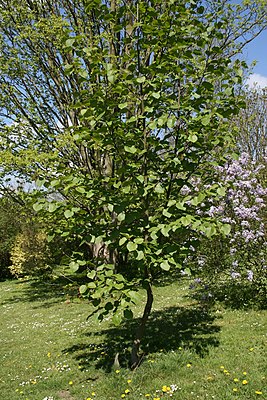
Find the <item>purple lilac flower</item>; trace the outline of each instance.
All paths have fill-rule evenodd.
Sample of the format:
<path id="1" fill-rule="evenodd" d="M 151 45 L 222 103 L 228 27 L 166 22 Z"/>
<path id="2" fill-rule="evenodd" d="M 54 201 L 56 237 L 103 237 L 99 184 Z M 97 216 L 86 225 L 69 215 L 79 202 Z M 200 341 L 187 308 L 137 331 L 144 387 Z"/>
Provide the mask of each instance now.
<path id="1" fill-rule="evenodd" d="M 253 275 L 254 275 L 252 270 L 248 270 L 247 273 L 247 278 L 251 283 L 253 280 Z"/>
<path id="2" fill-rule="evenodd" d="M 241 276 L 240 273 L 233 271 L 231 273 L 231 277 L 234 279 L 236 279 L 240 277 Z"/>

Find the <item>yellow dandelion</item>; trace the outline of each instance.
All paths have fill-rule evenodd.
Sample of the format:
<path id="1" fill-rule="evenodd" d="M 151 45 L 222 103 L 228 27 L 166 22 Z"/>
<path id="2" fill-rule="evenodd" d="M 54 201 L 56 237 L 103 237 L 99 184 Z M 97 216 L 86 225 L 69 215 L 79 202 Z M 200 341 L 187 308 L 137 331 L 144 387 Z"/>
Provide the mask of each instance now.
<path id="1" fill-rule="evenodd" d="M 127 382 L 129 384 L 133 381 L 130 379 L 128 379 Z"/>
<path id="2" fill-rule="evenodd" d="M 237 388 L 233 388 L 233 392 L 237 392 L 239 390 Z"/>
<path id="3" fill-rule="evenodd" d="M 188 368 L 189 368 L 193 365 L 189 363 L 185 366 Z"/>
<path id="4" fill-rule="evenodd" d="M 247 380 L 243 380 L 242 383 L 244 385 L 248 384 L 248 381 Z"/>
<path id="5" fill-rule="evenodd" d="M 91 393 L 92 396 L 96 396 L 96 393 L 94 392 Z"/>
<path id="6" fill-rule="evenodd" d="M 131 390 L 127 389 L 125 390 L 125 394 L 127 394 L 131 392 L 129 391 Z"/>
<path id="7" fill-rule="evenodd" d="M 225 367 L 224 366 L 220 366 L 220 369 L 225 370 Z"/>
<path id="8" fill-rule="evenodd" d="M 260 395 L 264 393 L 261 391 L 255 391 L 255 394 Z"/>
<path id="9" fill-rule="evenodd" d="M 148 392 L 147 394 L 145 394 L 146 399 L 147 398 L 151 396 Z"/>
<path id="10" fill-rule="evenodd" d="M 223 373 L 227 374 L 228 372 L 229 371 L 225 369 L 224 368 Z"/>
<path id="11" fill-rule="evenodd" d="M 239 379 L 238 378 L 234 378 L 233 381 L 235 382 L 239 382 Z"/>
<path id="12" fill-rule="evenodd" d="M 89 397 L 85 400 L 92 400 L 91 397 Z"/>
<path id="13" fill-rule="evenodd" d="M 244 371 L 243 374 L 245 377 L 247 374 L 247 372 Z"/>
<path id="14" fill-rule="evenodd" d="M 160 400 L 160 398 L 158 396 L 157 398 L 153 398 L 153 400 Z"/>
<path id="15" fill-rule="evenodd" d="M 73 381 L 69 381 L 69 385 L 73 385 Z"/>
<path id="16" fill-rule="evenodd" d="M 121 373 L 119 372 L 121 371 L 117 369 L 115 372 L 117 374 Z"/>
<path id="17" fill-rule="evenodd" d="M 170 387 L 169 387 L 165 385 L 162 386 L 162 391 L 165 392 L 166 392 L 170 391 Z"/>
<path id="18" fill-rule="evenodd" d="M 49 351 L 47 354 L 48 359 L 49 358 L 51 357 L 51 353 Z"/>
<path id="19" fill-rule="evenodd" d="M 121 398 L 125 398 L 126 396 L 126 394 L 122 394 L 121 397 Z"/>
<path id="20" fill-rule="evenodd" d="M 252 346 L 249 350 L 250 352 L 254 351 L 254 348 Z"/>

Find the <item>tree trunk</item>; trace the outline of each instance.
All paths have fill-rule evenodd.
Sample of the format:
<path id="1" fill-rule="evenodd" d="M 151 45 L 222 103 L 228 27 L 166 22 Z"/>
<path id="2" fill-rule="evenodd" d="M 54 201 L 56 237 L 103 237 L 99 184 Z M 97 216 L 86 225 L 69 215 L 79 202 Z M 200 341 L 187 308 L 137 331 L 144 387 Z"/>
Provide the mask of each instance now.
<path id="1" fill-rule="evenodd" d="M 151 312 L 153 301 L 153 297 L 152 286 L 150 282 L 149 281 L 148 286 L 146 291 L 147 297 L 146 303 L 145 307 L 144 312 L 136 332 L 135 338 L 133 342 L 131 356 L 131 369 L 134 369 L 138 367 L 140 363 L 141 359 L 139 354 L 139 350 L 142 338 L 143 338 L 145 330 L 146 323 Z"/>

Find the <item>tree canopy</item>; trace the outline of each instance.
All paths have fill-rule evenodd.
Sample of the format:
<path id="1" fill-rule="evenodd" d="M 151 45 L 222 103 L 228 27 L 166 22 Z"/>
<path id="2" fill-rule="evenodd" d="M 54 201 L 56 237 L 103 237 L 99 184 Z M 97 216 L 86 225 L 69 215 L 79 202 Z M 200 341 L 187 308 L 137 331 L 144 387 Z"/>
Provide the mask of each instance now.
<path id="1" fill-rule="evenodd" d="M 74 271 L 82 266 L 87 268 L 89 281 L 79 288 L 97 308 L 101 320 L 111 311 L 114 323 L 119 323 L 123 317 L 132 318 L 131 306 L 137 301 L 138 288 L 146 288 L 147 298 L 144 313 L 134 340 L 132 354 L 132 366 L 137 366 L 139 361 L 138 352 L 145 325 L 153 303 L 152 283 L 163 273 L 181 268 L 183 260 L 197 243 L 200 236 L 212 237 L 217 232 L 228 234 L 230 227 L 205 213 L 211 201 L 225 195 L 225 189 L 212 166 L 222 163 L 231 150 L 232 136 L 229 130 L 229 119 L 238 113 L 243 103 L 238 95 L 245 63 L 235 57 L 244 44 L 260 32 L 266 24 L 263 2 L 246 2 L 242 5 L 232 5 L 226 1 L 205 2 L 195 1 L 99 1 L 13 1 L 1 5 L 0 29 L 1 33 L 0 84 L 1 88 L 0 101 L 3 119 L 1 126 L 1 159 L 4 173 L 12 173 L 40 186 L 33 194 L 36 200 L 33 209 L 54 220 L 54 228 L 50 233 L 50 241 L 58 234 L 81 245 L 73 255 L 70 265 Z"/>

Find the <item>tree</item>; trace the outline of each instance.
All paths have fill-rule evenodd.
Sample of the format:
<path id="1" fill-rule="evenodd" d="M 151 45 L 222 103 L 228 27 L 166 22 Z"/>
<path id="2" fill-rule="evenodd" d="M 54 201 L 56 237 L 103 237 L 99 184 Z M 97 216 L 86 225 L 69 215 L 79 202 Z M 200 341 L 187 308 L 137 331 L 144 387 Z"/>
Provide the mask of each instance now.
<path id="1" fill-rule="evenodd" d="M 240 151 L 249 154 L 250 158 L 258 162 L 263 162 L 266 157 L 267 145 L 267 103 L 266 96 L 267 92 L 266 89 L 261 89 L 255 86 L 255 88 L 245 91 L 244 95 L 245 99 L 245 106 L 234 119 L 234 124 L 237 128 L 237 143 Z"/>
<path id="2" fill-rule="evenodd" d="M 153 282 L 163 273 L 180 267 L 201 232 L 210 238 L 218 231 L 227 234 L 230 227 L 203 213 L 212 198 L 217 198 L 224 194 L 223 185 L 211 171 L 210 165 L 222 162 L 231 145 L 228 120 L 241 105 L 235 89 L 242 83 L 243 62 L 231 58 L 244 45 L 233 40 L 240 38 L 249 26 L 256 26 L 255 15 L 260 30 L 266 21 L 259 2 L 256 15 L 253 3 L 245 2 L 244 10 L 253 15 L 253 19 L 234 25 L 233 6 L 224 1 L 214 2 L 212 7 L 216 6 L 216 19 L 207 2 L 207 9 L 198 1 L 61 1 L 19 2 L 12 0 L 2 10 L 1 24 L 2 35 L 1 82 L 3 114 L 14 123 L 2 126 L 2 140 L 4 172 L 12 170 L 32 180 L 37 178 L 40 189 L 36 191 L 37 200 L 33 209 L 54 218 L 54 228 L 49 239 L 58 234 L 88 247 L 89 257 L 76 250 L 71 263 L 72 270 L 87 266 L 89 282 L 81 286 L 80 290 L 97 308 L 101 320 L 111 311 L 114 323 L 119 323 L 123 317 L 132 318 L 131 306 L 136 302 L 139 287 L 145 288 L 147 295 L 144 311 L 133 342 L 131 364 L 133 368 L 139 364 L 139 348 L 153 303 Z M 183 194 L 187 185 L 193 188 L 191 194 Z M 57 199 L 50 197 L 57 192 Z"/>

